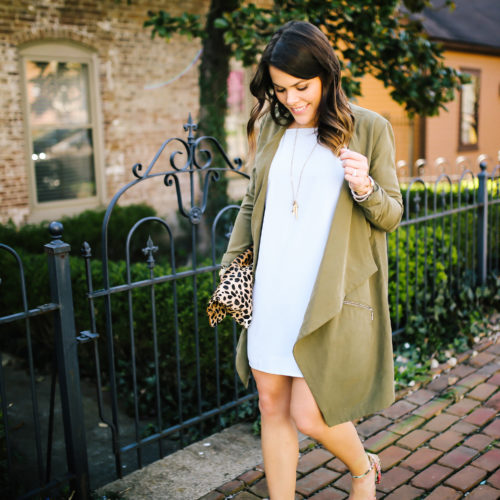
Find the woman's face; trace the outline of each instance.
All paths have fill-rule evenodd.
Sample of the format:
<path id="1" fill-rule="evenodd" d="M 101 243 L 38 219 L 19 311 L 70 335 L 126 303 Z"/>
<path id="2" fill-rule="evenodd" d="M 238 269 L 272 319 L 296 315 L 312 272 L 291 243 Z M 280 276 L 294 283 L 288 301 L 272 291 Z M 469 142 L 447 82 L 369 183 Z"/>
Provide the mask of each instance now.
<path id="1" fill-rule="evenodd" d="M 278 99 L 291 113 L 295 121 L 291 127 L 316 127 L 318 110 L 322 94 L 322 83 L 320 77 L 316 77 L 311 79 L 300 79 L 284 72 L 273 66 L 269 66 L 269 71 L 275 92 Z"/>

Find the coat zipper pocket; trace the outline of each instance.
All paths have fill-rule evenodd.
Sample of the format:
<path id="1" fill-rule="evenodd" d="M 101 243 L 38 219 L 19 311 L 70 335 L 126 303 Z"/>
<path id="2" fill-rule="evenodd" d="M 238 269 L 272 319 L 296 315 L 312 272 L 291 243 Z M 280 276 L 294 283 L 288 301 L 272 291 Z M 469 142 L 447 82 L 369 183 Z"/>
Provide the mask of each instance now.
<path id="1" fill-rule="evenodd" d="M 359 307 L 367 310 L 370 311 L 371 315 L 371 319 L 373 322 L 374 316 L 374 310 L 372 307 L 365 304 L 348 300 L 344 300 L 343 303 L 346 305 L 354 306 L 355 307 Z"/>

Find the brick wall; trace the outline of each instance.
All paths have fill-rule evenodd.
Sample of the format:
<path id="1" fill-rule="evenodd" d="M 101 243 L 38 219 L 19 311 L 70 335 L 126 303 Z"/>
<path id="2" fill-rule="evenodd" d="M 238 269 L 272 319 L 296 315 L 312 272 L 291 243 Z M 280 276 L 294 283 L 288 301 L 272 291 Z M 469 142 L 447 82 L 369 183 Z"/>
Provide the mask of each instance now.
<path id="1" fill-rule="evenodd" d="M 164 140 L 173 136 L 186 136 L 182 128 L 190 110 L 196 120 L 198 110 L 198 73 L 196 65 L 175 82 L 155 89 L 147 90 L 148 85 L 167 81 L 181 72 L 194 59 L 200 48 L 200 42 L 177 36 L 168 43 L 158 38 L 151 40 L 150 31 L 142 27 L 148 10 L 163 9 L 175 14 L 185 11 L 203 14 L 208 7 L 208 0 L 186 0 L 181 3 L 169 0 L 137 0 L 117 2 L 113 0 L 49 0 L 27 1 L 19 0 L 15 2 L 0 2 L 0 223 L 11 218 L 17 223 L 40 218 L 30 208 L 29 187 L 25 152 L 26 142 L 22 108 L 22 88 L 18 50 L 27 42 L 39 40 L 68 40 L 83 44 L 97 52 L 102 120 L 107 202 L 119 188 L 132 179 L 131 167 L 135 162 L 149 163 Z M 123 201 L 127 203 L 148 201 L 164 214 L 176 207 L 174 188 L 161 187 L 161 182 L 147 182 L 147 186 L 135 188 Z"/>

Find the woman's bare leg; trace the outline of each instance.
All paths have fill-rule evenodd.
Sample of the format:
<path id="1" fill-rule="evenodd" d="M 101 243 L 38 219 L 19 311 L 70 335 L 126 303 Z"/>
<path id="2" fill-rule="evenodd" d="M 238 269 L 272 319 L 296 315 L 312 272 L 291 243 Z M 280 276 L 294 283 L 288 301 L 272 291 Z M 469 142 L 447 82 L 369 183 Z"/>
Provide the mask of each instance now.
<path id="1" fill-rule="evenodd" d="M 297 431 L 290 415 L 290 406 L 292 383 L 292 377 L 270 374 L 252 369 L 259 394 L 259 405 L 261 416 L 261 431 L 262 447 L 266 477 L 271 500 L 293 500 L 295 495 L 296 473 L 298 458 L 298 440 Z"/>
<path id="2" fill-rule="evenodd" d="M 370 468 L 370 463 L 356 430 L 352 422 L 346 422 L 329 428 L 325 422 L 309 388 L 303 378 L 293 378 L 291 404 L 291 415 L 296 425 L 301 432 L 319 441 L 327 449 L 346 464 L 352 475 L 361 475 Z M 375 471 L 372 471 L 363 478 L 353 480 L 349 500 L 371 500 L 375 498 Z"/>

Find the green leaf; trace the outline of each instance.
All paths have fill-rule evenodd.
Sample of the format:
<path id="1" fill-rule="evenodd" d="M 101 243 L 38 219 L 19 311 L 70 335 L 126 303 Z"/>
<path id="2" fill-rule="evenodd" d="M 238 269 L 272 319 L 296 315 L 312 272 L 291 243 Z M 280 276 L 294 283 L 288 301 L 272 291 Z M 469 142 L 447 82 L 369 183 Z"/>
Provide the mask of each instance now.
<path id="1" fill-rule="evenodd" d="M 224 18 L 217 18 L 214 22 L 214 26 L 219 29 L 226 29 L 230 26 L 229 25 L 228 21 Z"/>

